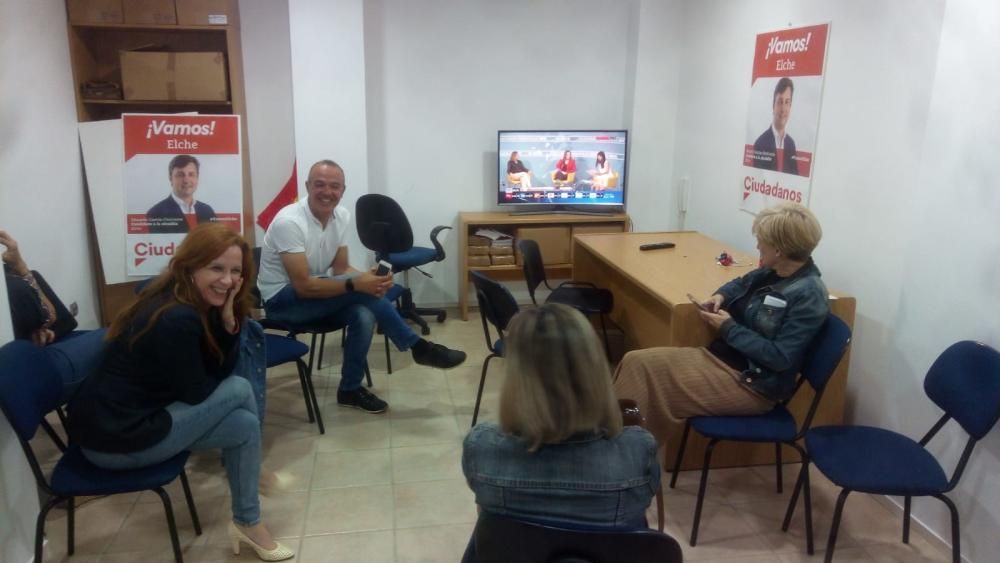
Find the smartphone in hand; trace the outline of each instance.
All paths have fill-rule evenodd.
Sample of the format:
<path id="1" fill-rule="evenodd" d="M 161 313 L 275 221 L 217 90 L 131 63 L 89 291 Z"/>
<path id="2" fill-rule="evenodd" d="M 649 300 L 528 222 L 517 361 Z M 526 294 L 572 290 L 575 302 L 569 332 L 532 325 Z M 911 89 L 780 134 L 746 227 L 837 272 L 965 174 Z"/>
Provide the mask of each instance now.
<path id="1" fill-rule="evenodd" d="M 380 276 L 384 276 L 392 272 L 392 265 L 384 260 L 379 260 L 375 275 Z"/>
<path id="2" fill-rule="evenodd" d="M 687 294 L 688 299 L 701 310 L 708 312 L 713 312 L 711 308 L 700 301 L 690 293 Z"/>

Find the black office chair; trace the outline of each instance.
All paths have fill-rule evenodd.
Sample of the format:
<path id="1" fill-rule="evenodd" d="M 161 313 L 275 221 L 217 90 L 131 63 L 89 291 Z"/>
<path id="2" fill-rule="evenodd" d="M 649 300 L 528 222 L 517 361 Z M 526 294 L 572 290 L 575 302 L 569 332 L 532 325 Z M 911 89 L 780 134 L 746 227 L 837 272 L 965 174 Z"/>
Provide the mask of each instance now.
<path id="1" fill-rule="evenodd" d="M 436 226 L 431 232 L 430 237 L 434 248 L 418 247 L 413 246 L 413 232 L 405 213 L 396 201 L 387 196 L 379 194 L 367 194 L 361 196 L 356 203 L 357 228 L 360 240 L 369 249 L 375 252 L 377 260 L 384 260 L 393 265 L 393 273 L 403 272 L 404 276 L 404 290 L 397 301 L 401 316 L 420 326 L 422 335 L 430 335 L 430 328 L 422 316 L 435 316 L 438 323 L 445 321 L 446 311 L 440 308 L 421 308 L 414 304 L 409 284 L 408 271 L 413 268 L 428 277 L 434 277 L 418 267 L 433 262 L 445 260 L 445 251 L 437 238 L 441 231 L 452 228 L 444 225 Z"/>
<path id="2" fill-rule="evenodd" d="M 599 314 L 607 356 L 610 357 L 610 350 L 605 322 L 605 316 L 613 310 L 613 295 L 609 290 L 600 288 L 589 282 L 564 282 L 554 289 L 550 286 L 546 278 L 544 264 L 537 241 L 529 239 L 523 239 L 518 242 L 523 262 L 523 270 L 531 299 L 537 305 L 535 292 L 540 284 L 544 284 L 551 292 L 545 303 L 559 303 L 573 307 L 586 315 Z"/>
<path id="3" fill-rule="evenodd" d="M 622 563 L 683 563 L 683 557 L 680 545 L 669 535 L 650 529 L 626 530 L 595 530 L 577 529 L 530 523 L 489 513 L 484 511 L 480 515 L 473 533 L 474 554 L 463 559 L 463 563 Z"/>
<path id="4" fill-rule="evenodd" d="M 487 370 L 491 359 L 504 356 L 504 331 L 513 317 L 519 312 L 519 308 L 513 296 L 507 288 L 477 271 L 473 271 L 472 275 L 480 310 L 486 343 L 490 353 L 484 360 L 471 426 L 476 426 Z M 491 336 L 489 328 L 490 323 L 494 326 L 498 334 L 498 339 L 494 342 Z"/>

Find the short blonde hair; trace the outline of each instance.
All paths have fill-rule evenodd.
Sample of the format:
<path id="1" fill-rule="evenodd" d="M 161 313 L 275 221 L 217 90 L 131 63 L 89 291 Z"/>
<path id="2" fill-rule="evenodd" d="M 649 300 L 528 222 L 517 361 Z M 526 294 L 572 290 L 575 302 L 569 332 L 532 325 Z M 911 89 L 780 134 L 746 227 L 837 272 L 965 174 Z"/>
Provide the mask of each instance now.
<path id="1" fill-rule="evenodd" d="M 809 258 L 822 237 L 822 230 L 817 219 L 809 209 L 799 204 L 787 203 L 762 210 L 755 218 L 752 228 L 753 235 L 761 241 L 779 250 L 783 255 L 792 260 L 805 260 Z"/>
<path id="2" fill-rule="evenodd" d="M 590 431 L 603 431 L 609 436 L 617 436 L 622 430 L 622 416 L 612 387 L 610 370 L 601 345 L 592 326 L 580 312 L 566 305 L 546 304 L 539 307 L 521 312 L 513 318 L 505 339 L 506 378 L 500 396 L 500 424 L 504 431 L 518 436 L 527 441 L 531 450 L 537 450 L 540 446 L 564 441 L 575 434 Z"/>

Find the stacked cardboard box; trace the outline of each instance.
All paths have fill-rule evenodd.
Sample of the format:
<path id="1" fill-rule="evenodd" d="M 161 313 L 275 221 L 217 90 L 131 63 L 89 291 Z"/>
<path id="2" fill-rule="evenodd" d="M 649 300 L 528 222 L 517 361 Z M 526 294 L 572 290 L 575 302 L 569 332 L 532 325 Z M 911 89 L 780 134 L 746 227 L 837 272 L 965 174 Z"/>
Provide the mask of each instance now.
<path id="1" fill-rule="evenodd" d="M 490 240 L 486 237 L 471 235 L 468 241 L 468 256 L 467 261 L 469 267 L 481 267 L 490 266 Z"/>
<path id="2" fill-rule="evenodd" d="M 515 265 L 515 260 L 513 242 L 513 238 L 503 238 L 492 241 L 489 252 L 492 265 Z"/>

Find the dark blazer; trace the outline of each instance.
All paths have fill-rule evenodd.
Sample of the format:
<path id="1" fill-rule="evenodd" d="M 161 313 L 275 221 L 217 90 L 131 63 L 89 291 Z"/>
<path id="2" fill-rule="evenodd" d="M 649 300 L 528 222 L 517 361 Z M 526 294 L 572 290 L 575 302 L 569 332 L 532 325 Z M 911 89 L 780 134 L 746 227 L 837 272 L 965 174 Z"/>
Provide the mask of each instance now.
<path id="1" fill-rule="evenodd" d="M 777 170 L 776 161 L 776 148 L 774 135 L 770 126 L 768 129 L 757 138 L 753 145 L 755 153 L 753 162 L 753 166 L 760 169 Z M 798 175 L 797 161 L 792 158 L 796 152 L 796 146 L 793 139 L 786 133 L 784 141 L 783 162 L 782 172 Z M 766 153 L 758 156 L 757 152 Z"/>
<path id="2" fill-rule="evenodd" d="M 189 229 L 182 210 L 172 196 L 168 197 L 152 206 L 147 212 L 147 218 L 150 224 L 149 233 L 187 233 Z M 199 224 L 216 220 L 216 215 L 213 209 L 207 204 L 195 201 L 195 214 Z"/>

